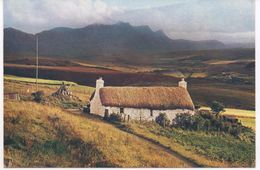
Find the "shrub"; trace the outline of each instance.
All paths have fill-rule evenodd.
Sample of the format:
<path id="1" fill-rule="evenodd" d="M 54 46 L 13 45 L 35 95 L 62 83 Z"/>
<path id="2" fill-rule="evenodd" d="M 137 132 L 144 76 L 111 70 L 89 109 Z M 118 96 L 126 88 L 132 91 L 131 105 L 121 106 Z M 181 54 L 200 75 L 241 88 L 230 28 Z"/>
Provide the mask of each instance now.
<path id="1" fill-rule="evenodd" d="M 186 113 L 182 114 L 177 114 L 175 119 L 173 121 L 174 126 L 176 126 L 183 129 L 191 129 L 192 123 L 192 116 Z"/>
<path id="2" fill-rule="evenodd" d="M 175 119 L 173 119 L 173 127 L 180 128 L 185 130 L 204 131 L 215 131 L 227 133 L 237 137 L 242 133 L 250 131 L 251 132 L 253 131 L 251 130 L 250 130 L 246 127 L 242 126 L 242 125 L 237 119 L 224 116 L 220 116 L 205 112 L 197 112 L 199 113 L 194 115 L 186 114 L 177 114 Z"/>
<path id="3" fill-rule="evenodd" d="M 35 101 L 39 103 L 44 100 L 44 92 L 42 91 L 38 91 L 33 93 L 32 94 L 34 102 Z"/>
<path id="4" fill-rule="evenodd" d="M 200 109 L 201 107 L 201 105 L 199 104 L 195 104 L 194 106 L 196 110 Z"/>
<path id="5" fill-rule="evenodd" d="M 113 122 L 121 122 L 122 121 L 122 117 L 121 114 L 113 113 L 111 114 L 110 114 L 107 120 Z"/>
<path id="6" fill-rule="evenodd" d="M 220 112 L 224 111 L 224 105 L 221 103 L 217 101 L 213 101 L 211 105 L 211 109 L 213 112 L 214 113 L 218 115 Z"/>
<path id="7" fill-rule="evenodd" d="M 161 113 L 156 117 L 155 122 L 157 123 L 161 126 L 165 127 L 170 125 L 170 121 L 165 113 Z"/>

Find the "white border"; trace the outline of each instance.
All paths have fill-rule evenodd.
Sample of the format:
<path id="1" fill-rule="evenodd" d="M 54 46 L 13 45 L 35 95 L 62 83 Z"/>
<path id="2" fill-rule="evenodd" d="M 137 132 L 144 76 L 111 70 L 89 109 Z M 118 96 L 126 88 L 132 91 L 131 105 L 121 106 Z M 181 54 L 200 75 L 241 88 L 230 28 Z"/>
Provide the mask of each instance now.
<path id="1" fill-rule="evenodd" d="M 0 159 L 1 159 L 0 162 L 1 167 L 5 166 L 4 165 L 4 156 L 3 158 L 4 152 L 4 142 L 3 138 L 4 126 L 3 119 L 4 115 L 3 108 L 3 75 L 3 2 L 4 1 L 0 0 L 0 7 L 2 14 L 1 12 L 0 19 L 0 29 L 1 27 L 0 36 L 0 56 L 1 54 L 0 61 L 0 84 L 1 82 L 0 91 L 0 116 L 1 114 L 0 123 L 1 127 L 0 134 L 0 148 L 1 146 Z"/>
<path id="2" fill-rule="evenodd" d="M 256 38 L 255 36 L 256 44 L 256 53 L 255 57 L 256 61 L 256 70 L 255 74 L 256 82 L 256 168 L 251 168 L 254 169 L 258 169 L 260 168 L 259 161 L 260 163 L 259 155 L 260 147 L 258 144 L 259 140 L 260 141 L 258 132 L 260 129 L 260 125 L 258 124 L 259 122 L 260 116 L 257 115 L 260 110 L 259 89 L 260 84 L 260 80 L 258 76 L 260 73 L 260 66 L 258 67 L 258 57 L 260 57 L 260 32 L 259 34 L 260 26 L 260 0 L 255 0 L 255 23 L 256 29 L 255 27 L 255 32 Z M 1 85 L 0 92 L 0 108 L 1 118 L 0 123 L 1 127 L 0 134 L 0 144 L 1 148 L 0 157 L 1 161 L 0 162 L 0 168 L 4 167 L 3 153 L 4 155 L 3 142 L 3 92 L 3 0 L 0 0 L 0 9 L 2 13 L 1 12 L 0 19 L 0 28 L 2 28 L 0 32 L 0 44 L 1 48 L 0 49 L 0 53 L 1 57 L 0 58 L 0 75 L 1 73 L 0 80 Z M 57 168 L 60 169 L 73 169 L 71 168 Z M 244 169 L 242 168 L 231 168 L 234 169 Z M 138 169 L 142 170 L 146 168 L 138 168 Z M 32 169 L 40 169 L 38 168 L 29 168 Z M 93 169 L 101 169 L 99 168 L 90 168 Z M 116 168 L 120 170 L 124 168 Z M 112 169 L 110 168 L 102 168 L 105 169 Z M 27 168 L 18 168 L 20 169 L 25 169 Z M 48 169 L 54 169 L 52 168 L 45 168 Z M 130 169 L 136 169 L 134 168 L 127 168 Z M 191 168 L 184 168 L 187 169 L 193 169 Z M 234 0 L 234 4 L 235 3 L 237 2 Z M 11 168 L 14 169 L 19 169 L 17 168 Z M 178 169 L 183 169 L 181 168 L 175 168 Z M 232 169 L 230 168 L 224 168 L 227 169 Z M 161 168 L 156 168 L 159 169 L 163 169 Z M 150 168 L 153 169 L 155 168 Z M 197 168 L 200 169 L 202 168 Z M 216 168 L 211 168 L 214 169 Z"/>

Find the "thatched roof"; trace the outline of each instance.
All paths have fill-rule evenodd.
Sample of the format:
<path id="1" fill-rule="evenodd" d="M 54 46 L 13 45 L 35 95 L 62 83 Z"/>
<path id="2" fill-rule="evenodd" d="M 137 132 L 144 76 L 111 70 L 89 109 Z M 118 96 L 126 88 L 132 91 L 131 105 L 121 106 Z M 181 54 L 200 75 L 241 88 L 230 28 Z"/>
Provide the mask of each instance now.
<path id="1" fill-rule="evenodd" d="M 175 109 L 188 109 L 193 110 L 194 106 L 191 98 L 188 92 L 185 88 L 179 87 L 105 87 L 100 89 L 100 95 L 101 101 L 104 106 L 123 107 L 137 108 L 160 109 L 158 110 Z"/>

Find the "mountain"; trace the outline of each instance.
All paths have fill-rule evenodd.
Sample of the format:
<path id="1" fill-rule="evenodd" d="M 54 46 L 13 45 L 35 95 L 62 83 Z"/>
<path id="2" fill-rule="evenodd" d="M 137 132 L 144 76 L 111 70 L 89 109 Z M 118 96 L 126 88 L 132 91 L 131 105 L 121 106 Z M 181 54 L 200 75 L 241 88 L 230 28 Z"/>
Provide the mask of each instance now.
<path id="1" fill-rule="evenodd" d="M 229 48 L 255 48 L 255 42 L 251 42 L 253 43 L 238 43 L 226 44 L 226 47 Z"/>
<path id="2" fill-rule="evenodd" d="M 32 54 L 35 50 L 35 37 L 33 34 L 29 34 L 15 29 L 13 28 L 5 28 L 4 31 L 4 55 L 28 55 Z"/>
<path id="3" fill-rule="evenodd" d="M 131 54 L 136 55 L 175 51 L 180 50 L 192 50 L 215 49 L 225 48 L 225 45 L 221 42 L 214 40 L 204 41 L 174 40 L 170 39 L 162 30 L 154 31 L 148 26 L 133 26 L 128 23 L 121 22 L 112 25 L 96 24 L 91 25 L 81 28 L 74 29 L 72 28 L 60 27 L 38 33 L 40 55 L 45 56 L 78 57 L 84 58 L 90 56 L 119 55 Z M 35 35 L 26 33 L 12 28 L 4 28 L 4 56 L 15 55 L 19 56 L 28 55 L 35 55 Z"/>

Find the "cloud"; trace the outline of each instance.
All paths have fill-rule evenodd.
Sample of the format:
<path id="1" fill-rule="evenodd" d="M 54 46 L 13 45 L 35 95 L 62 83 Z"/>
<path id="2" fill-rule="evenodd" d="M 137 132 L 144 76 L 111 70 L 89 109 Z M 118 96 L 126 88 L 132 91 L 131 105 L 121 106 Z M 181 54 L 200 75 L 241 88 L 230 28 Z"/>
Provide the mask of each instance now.
<path id="1" fill-rule="evenodd" d="M 129 1 L 123 0 L 4 0 L 4 27 L 14 27 L 25 31 L 34 33 L 56 27 L 71 27 L 75 28 L 82 27 L 95 23 L 101 23 L 110 24 L 120 21 L 129 22 L 133 25 L 148 25 L 154 30 L 162 30 L 172 38 L 182 38 L 196 40 L 211 39 L 215 39 L 223 41 L 232 41 L 236 42 L 243 41 L 254 41 L 255 22 L 254 17 L 254 0 L 221 0 L 167 0 L 163 1 L 155 0 L 133 0 Z"/>
<path id="2" fill-rule="evenodd" d="M 188 2 L 178 3 L 166 6 L 147 9 L 142 9 L 127 11 L 120 15 L 114 16 L 117 20 L 126 20 L 135 25 L 149 25 L 155 30 L 161 29 L 172 38 L 182 38 L 196 40 L 215 39 L 223 41 L 235 42 L 244 41 L 254 41 L 254 31 L 255 27 L 254 12 L 254 0 L 236 0 L 236 3 L 232 0 L 191 0 Z"/>
<path id="3" fill-rule="evenodd" d="M 93 23 L 102 22 L 112 22 L 110 16 L 113 14 L 122 12 L 122 10 L 115 6 L 109 6 L 104 2 L 100 0 L 36 0 L 9 0 L 5 1 L 4 8 L 5 27 L 12 26 L 17 28 L 24 29 L 31 32 L 35 32 L 39 31 L 39 28 L 43 29 L 47 29 L 60 26 L 77 27 L 85 26 Z"/>

